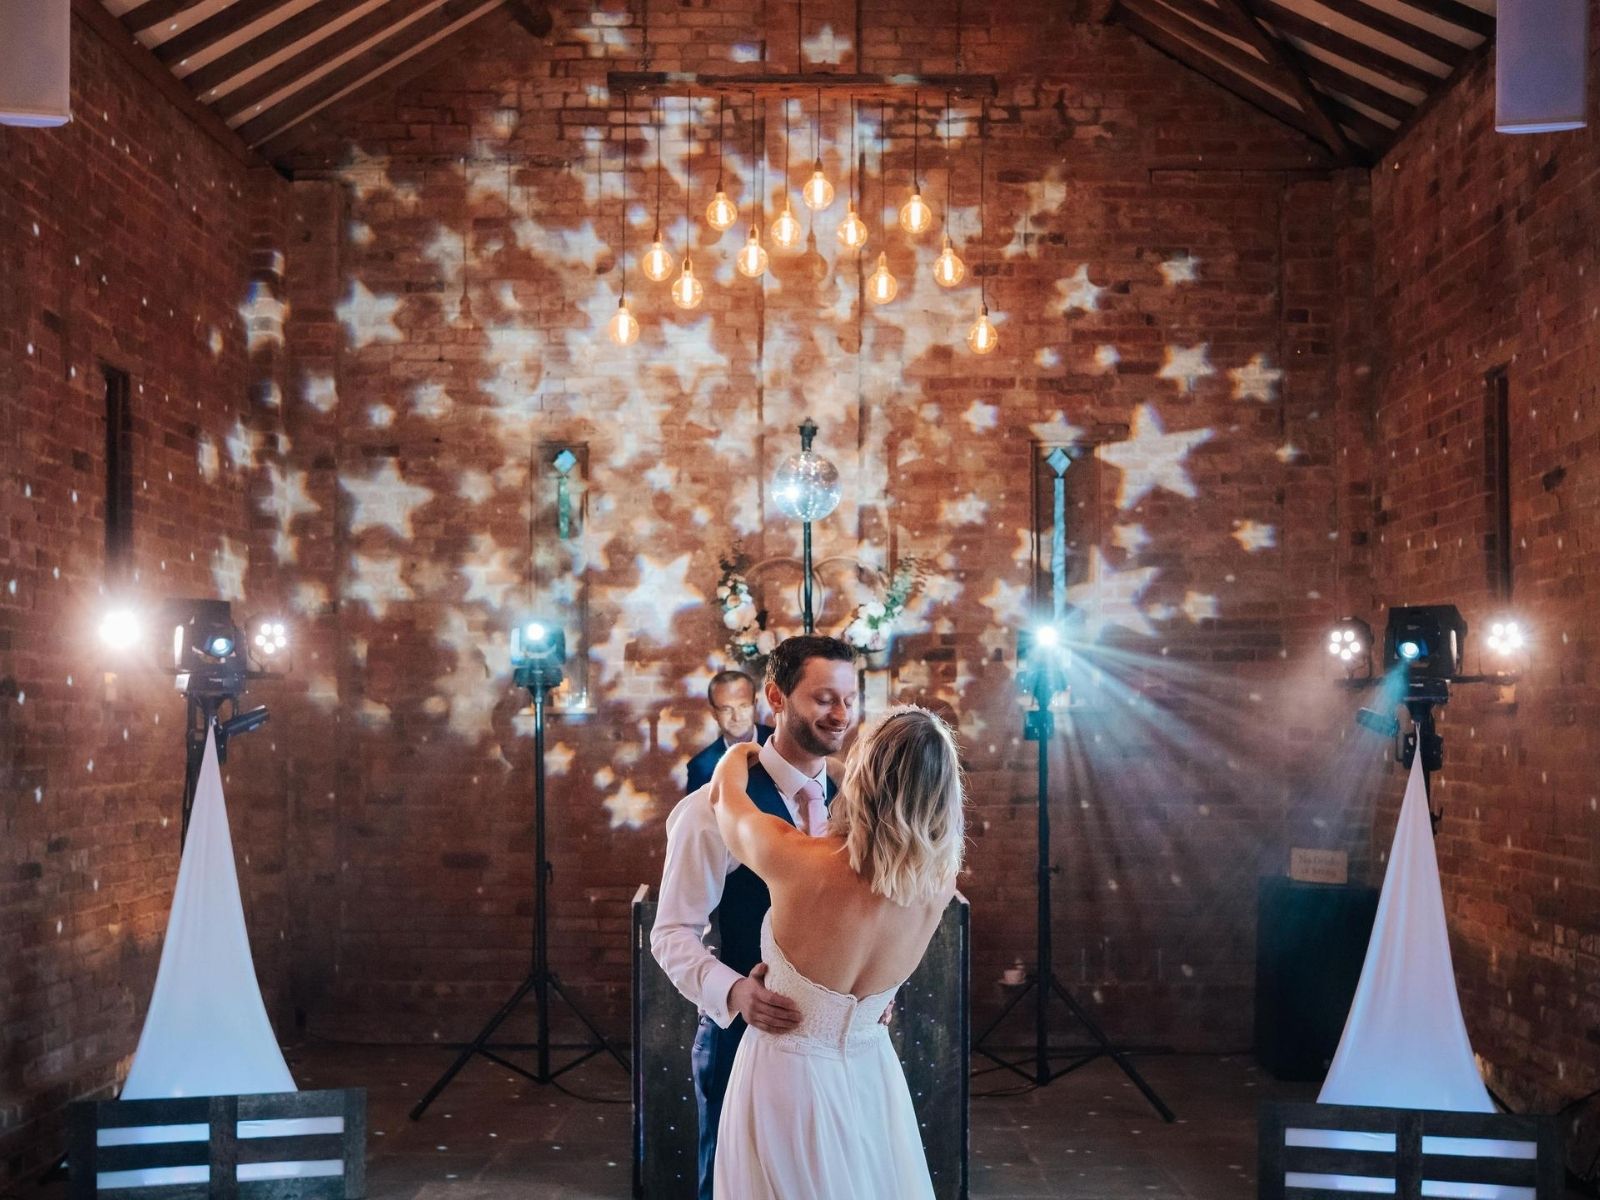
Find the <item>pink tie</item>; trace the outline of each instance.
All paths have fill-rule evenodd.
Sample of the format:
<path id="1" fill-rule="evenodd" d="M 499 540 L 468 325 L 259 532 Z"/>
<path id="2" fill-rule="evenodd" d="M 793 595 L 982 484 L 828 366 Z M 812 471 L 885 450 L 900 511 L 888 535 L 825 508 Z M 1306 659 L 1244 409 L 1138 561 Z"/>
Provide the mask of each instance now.
<path id="1" fill-rule="evenodd" d="M 807 832 L 812 836 L 821 836 L 826 832 L 827 822 L 827 813 L 823 789 L 815 780 L 808 780 L 795 794 L 800 802 L 799 807 L 807 828 Z"/>

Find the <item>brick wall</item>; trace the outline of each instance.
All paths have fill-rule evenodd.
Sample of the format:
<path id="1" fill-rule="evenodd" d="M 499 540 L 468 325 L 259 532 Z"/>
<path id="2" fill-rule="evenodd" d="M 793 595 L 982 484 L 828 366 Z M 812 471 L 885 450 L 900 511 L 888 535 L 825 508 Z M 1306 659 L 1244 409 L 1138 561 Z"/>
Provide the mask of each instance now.
<path id="1" fill-rule="evenodd" d="M 128 372 L 133 403 L 133 557 L 127 590 L 144 603 L 166 596 L 244 596 L 255 539 L 243 487 L 272 451 L 250 400 L 252 384 L 271 380 L 270 363 L 249 364 L 240 307 L 246 301 L 255 232 L 267 240 L 286 186 L 273 171 L 247 168 L 207 138 L 77 20 L 73 29 L 73 124 L 54 131 L 0 130 L 0 428 L 0 801 L 0 1179 L 38 1165 L 63 1151 L 59 1109 L 69 1099 L 105 1092 L 126 1073 L 148 1001 L 176 873 L 183 770 L 182 705 L 170 680 L 149 666 L 106 661 L 94 635 L 110 584 L 105 559 L 105 364 Z M 267 729 L 237 743 L 228 771 L 231 818 L 260 979 L 272 1010 L 285 1013 L 288 977 L 284 790 Z M 167 644 L 156 632 L 150 664 Z"/>
<path id="2" fill-rule="evenodd" d="M 1511 419 L 1512 605 L 1532 624 L 1534 644 L 1512 704 L 1487 687 L 1458 687 L 1442 718 L 1446 762 L 1434 792 L 1445 812 L 1437 843 L 1463 1006 L 1475 1049 L 1486 1061 L 1491 1084 L 1518 1104 L 1547 1106 L 1593 1089 L 1600 1024 L 1600 889 L 1595 880 L 1600 833 L 1596 636 L 1590 616 L 1596 593 L 1595 526 L 1600 470 L 1594 320 L 1600 301 L 1595 237 L 1599 164 L 1593 131 L 1515 138 L 1493 132 L 1493 62 L 1485 60 L 1407 136 L 1372 174 L 1373 336 L 1371 408 L 1348 419 L 1370 432 L 1370 455 L 1354 439 L 1343 491 L 1352 568 L 1348 595 L 1356 610 L 1376 615 L 1383 604 L 1454 602 L 1470 622 L 1468 669 L 1492 668 L 1483 639 L 1499 606 L 1488 584 L 1484 429 L 1487 373 L 1502 368 L 1508 377 Z M 1401 783 L 1393 781 L 1376 829 L 1386 844 Z"/>
<path id="3" fill-rule="evenodd" d="M 841 467 L 845 500 L 816 530 L 818 557 L 891 566 L 920 555 L 935 575 L 915 606 L 892 667 L 868 675 L 869 708 L 897 699 L 945 705 L 960 720 L 973 787 L 971 872 L 975 998 L 980 1018 L 1004 997 L 994 980 L 1014 958 L 1033 961 L 1033 753 L 1013 693 L 1014 628 L 1027 609 L 1034 438 L 1072 425 L 1112 443 L 1085 511 L 1111 620 L 1097 705 L 1074 718 L 1069 750 L 1057 755 L 1057 970 L 1115 1032 L 1187 1046 L 1240 1047 L 1250 1042 L 1255 876 L 1282 868 L 1289 843 L 1364 845 L 1366 796 L 1353 788 L 1319 805 L 1300 786 L 1319 778 L 1334 720 L 1317 644 L 1335 604 L 1336 386 L 1345 308 L 1335 301 L 1352 257 L 1338 215 L 1366 203 L 1358 182 L 1327 172 L 1310 145 L 1148 49 L 1122 30 L 1074 23 L 1048 4 L 978 19 L 931 21 L 923 8 L 874 8 L 859 58 L 845 10 L 806 7 L 808 68 L 995 72 L 1000 94 L 989 115 L 986 276 L 1003 346 L 992 358 L 969 354 L 962 339 L 978 302 L 978 109 L 956 105 L 954 177 L 959 244 L 968 284 L 942 295 L 927 278 L 938 237 L 883 236 L 876 104 L 862 104 L 870 269 L 886 247 L 900 295 L 882 310 L 860 302 L 857 266 L 837 253 L 849 110 L 837 100 L 825 112 L 824 153 L 841 199 L 817 224 L 825 279 L 776 254 L 761 286 L 734 275 L 731 263 L 749 225 L 750 109 L 730 103 L 726 176 L 744 219 L 718 241 L 701 221 L 716 167 L 715 104 L 699 106 L 692 201 L 696 262 L 707 300 L 685 315 L 636 269 L 654 226 L 654 134 L 648 104 L 633 107 L 606 92 L 606 71 L 633 68 L 731 70 L 766 48 L 772 70 L 797 65 L 793 10 L 653 9 L 646 31 L 622 11 L 564 7 L 549 40 L 495 22 L 463 40 L 448 61 L 387 96 L 334 109 L 296 154 L 288 465 L 316 506 L 287 525 L 279 573 L 319 658 L 297 665 L 307 695 L 294 771 L 306 884 L 298 969 L 312 1029 L 345 1037 L 457 1038 L 469 1033 L 525 970 L 531 904 L 531 738 L 509 684 L 505 628 L 528 608 L 586 606 L 589 708 L 552 721 L 551 855 L 555 863 L 552 962 L 576 993 L 616 1033 L 626 1028 L 628 899 L 639 882 L 656 882 L 682 761 L 711 731 L 702 686 L 723 661 L 717 557 L 739 539 L 754 562 L 798 555 L 798 531 L 769 502 L 764 487 L 806 414 L 823 426 L 817 449 Z M 621 169 L 627 143 L 630 302 L 644 327 L 631 349 L 618 350 L 600 332 L 616 305 Z M 663 225 L 679 251 L 686 184 L 682 99 L 667 104 Z M 586 447 L 587 475 L 570 544 L 555 527 L 554 450 Z M 923 96 L 923 192 L 943 211 L 942 97 Z M 890 110 L 886 155 L 890 205 L 903 199 L 913 165 L 910 109 Z M 798 627 L 793 565 L 767 565 L 754 580 L 784 632 Z M 782 115 L 770 102 L 765 123 L 767 223 L 781 194 Z M 838 629 L 851 605 L 848 564 L 826 569 L 821 627 Z M 795 112 L 793 185 L 810 157 L 811 96 Z"/>

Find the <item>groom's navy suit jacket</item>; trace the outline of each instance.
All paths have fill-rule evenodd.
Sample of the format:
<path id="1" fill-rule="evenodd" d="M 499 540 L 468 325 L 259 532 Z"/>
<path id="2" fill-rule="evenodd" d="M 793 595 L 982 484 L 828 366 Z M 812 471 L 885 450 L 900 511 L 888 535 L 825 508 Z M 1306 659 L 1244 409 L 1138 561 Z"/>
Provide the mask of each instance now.
<path id="1" fill-rule="evenodd" d="M 722 1104 L 735 1054 L 746 1027 L 743 1017 L 735 1016 L 727 1029 L 719 1028 L 711 1018 L 702 1015 L 692 1054 L 699 1120 L 699 1167 L 701 1200 L 710 1200 L 716 1139 Z M 722 898 L 713 915 L 718 927 L 720 960 L 746 976 L 762 959 L 760 940 L 762 924 L 771 904 L 769 888 L 756 873 L 742 864 L 726 877 Z M 751 762 L 747 792 L 759 809 L 794 825 L 790 812 L 772 780 L 759 762 Z M 836 789 L 830 777 L 826 785 L 826 802 L 831 805 Z"/>

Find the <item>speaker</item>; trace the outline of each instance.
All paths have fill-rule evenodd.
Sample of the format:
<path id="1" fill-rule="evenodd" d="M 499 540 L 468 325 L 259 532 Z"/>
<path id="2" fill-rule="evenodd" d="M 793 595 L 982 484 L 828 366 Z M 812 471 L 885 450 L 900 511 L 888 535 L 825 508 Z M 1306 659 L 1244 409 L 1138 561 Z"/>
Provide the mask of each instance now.
<path id="1" fill-rule="evenodd" d="M 1338 1045 L 1363 966 L 1378 901 L 1378 890 L 1366 886 L 1304 883 L 1279 876 L 1262 877 L 1258 892 L 1255 1028 L 1256 1055 L 1262 1067 L 1278 1079 L 1307 1081 L 1322 1080 Z"/>
<path id="2" fill-rule="evenodd" d="M 70 0 L 0 0 L 0 124 L 33 127 L 59 126 L 71 120 L 70 93 Z"/>

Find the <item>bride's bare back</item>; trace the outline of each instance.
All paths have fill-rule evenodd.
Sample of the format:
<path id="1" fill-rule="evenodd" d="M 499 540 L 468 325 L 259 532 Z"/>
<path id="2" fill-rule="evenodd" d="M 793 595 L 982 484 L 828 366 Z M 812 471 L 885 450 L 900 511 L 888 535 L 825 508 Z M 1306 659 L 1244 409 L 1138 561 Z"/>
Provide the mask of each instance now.
<path id="1" fill-rule="evenodd" d="M 768 883 L 772 898 L 771 916 L 774 939 L 794 968 L 814 982 L 833 991 L 862 998 L 895 987 L 916 970 L 953 892 L 952 888 L 927 901 L 903 907 L 872 892 L 868 881 L 849 867 L 842 836 L 790 839 L 785 850 L 803 860 L 798 871 L 786 871 Z"/>

